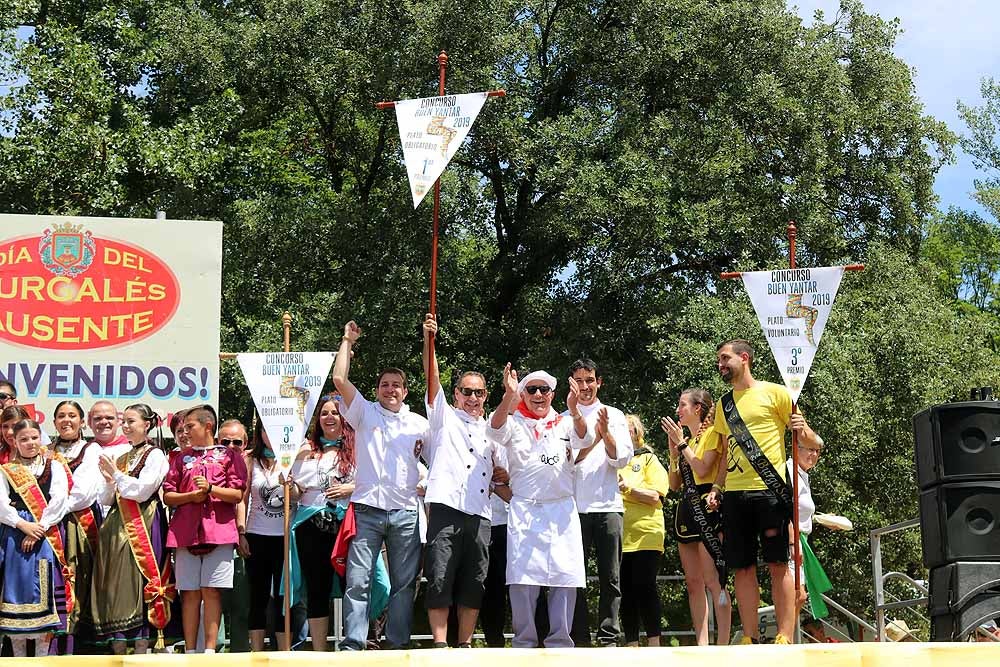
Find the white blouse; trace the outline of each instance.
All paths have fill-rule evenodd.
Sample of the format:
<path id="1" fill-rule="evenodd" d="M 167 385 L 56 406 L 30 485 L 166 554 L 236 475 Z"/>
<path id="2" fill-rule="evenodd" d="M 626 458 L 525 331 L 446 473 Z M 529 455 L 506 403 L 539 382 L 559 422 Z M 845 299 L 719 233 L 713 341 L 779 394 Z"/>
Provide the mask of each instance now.
<path id="1" fill-rule="evenodd" d="M 147 456 L 143 467 L 136 477 L 135 470 L 142 458 L 141 454 L 136 457 L 128 467 L 128 473 L 124 473 L 120 470 L 115 471 L 112 483 L 105 483 L 102 488 L 100 501 L 102 505 L 110 507 L 115 501 L 115 495 L 116 491 L 125 499 L 143 502 L 147 500 L 160 489 L 169 468 L 169 461 L 163 450 L 153 447 Z"/>
<path id="2" fill-rule="evenodd" d="M 56 461 L 52 461 L 51 468 L 50 499 L 38 523 L 46 530 L 60 522 L 68 512 L 68 482 L 64 467 Z M 5 474 L 0 474 L 0 522 L 14 528 L 21 519 L 16 509 L 11 505 L 11 487 Z M 40 457 L 38 463 L 30 468 L 35 475 L 42 473 L 44 458 Z"/>
<path id="3" fill-rule="evenodd" d="M 72 473 L 73 488 L 69 495 L 67 513 L 83 510 L 93 505 L 98 499 L 101 494 L 104 484 L 104 480 L 99 468 L 100 446 L 81 439 L 74 443 L 68 444 L 58 440 L 53 443 L 52 449 L 61 456 L 69 463 L 77 458 L 82 448 L 87 447 L 81 463 Z"/>

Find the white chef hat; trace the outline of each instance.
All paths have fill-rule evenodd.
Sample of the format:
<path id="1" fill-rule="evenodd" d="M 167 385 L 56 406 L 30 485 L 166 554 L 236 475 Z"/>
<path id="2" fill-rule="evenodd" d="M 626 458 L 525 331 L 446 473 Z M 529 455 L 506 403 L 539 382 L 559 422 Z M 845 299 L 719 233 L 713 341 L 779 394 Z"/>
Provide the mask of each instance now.
<path id="1" fill-rule="evenodd" d="M 528 374 L 519 381 L 518 388 L 519 393 L 524 391 L 529 382 L 540 380 L 544 381 L 553 392 L 556 389 L 557 379 L 546 371 L 535 371 Z"/>

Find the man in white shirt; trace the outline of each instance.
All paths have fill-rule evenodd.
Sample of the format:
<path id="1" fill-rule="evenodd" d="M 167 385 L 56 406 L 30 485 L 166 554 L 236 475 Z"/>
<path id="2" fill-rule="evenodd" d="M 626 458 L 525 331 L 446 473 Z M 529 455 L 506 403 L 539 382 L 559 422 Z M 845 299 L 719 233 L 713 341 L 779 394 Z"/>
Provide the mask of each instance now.
<path id="1" fill-rule="evenodd" d="M 530 373 L 520 381 L 508 363 L 504 370 L 505 394 L 500 405 L 491 417 L 487 434 L 492 441 L 507 450 L 512 495 L 508 520 L 507 573 L 514 631 L 514 648 L 538 647 L 539 639 L 534 617 L 541 587 L 548 587 L 547 607 L 551 631 L 543 641 L 545 647 L 573 647 L 570 633 L 577 589 L 585 585 L 582 541 L 574 497 L 573 470 L 576 452 L 589 446 L 594 438 L 578 408 L 578 388 L 573 378 L 569 378 L 568 417 L 558 415 L 551 406 L 557 379 L 542 370 Z"/>
<path id="2" fill-rule="evenodd" d="M 488 568 L 491 533 L 491 495 L 497 488 L 492 481 L 496 458 L 493 445 L 487 440 L 484 408 L 488 393 L 484 376 L 474 370 L 460 374 L 453 391 L 454 407 L 447 405 L 432 341 L 438 329 L 434 315 L 428 314 L 423 325 L 424 338 L 423 357 L 427 388 L 427 413 L 430 425 L 430 436 L 424 448 L 424 455 L 430 466 L 425 501 L 429 509 L 426 559 L 424 571 L 428 581 L 425 597 L 435 647 L 447 647 L 449 607 L 456 604 L 458 620 L 457 642 L 459 647 L 469 647 L 484 593 L 484 584 Z"/>
<path id="3" fill-rule="evenodd" d="M 106 400 L 100 400 L 92 404 L 88 413 L 87 424 L 94 435 L 94 439 L 102 448 L 101 454 L 109 457 L 112 461 L 116 461 L 119 456 L 131 450 L 131 445 L 128 440 L 119 430 L 121 423 L 119 412 L 114 404 Z"/>
<path id="4" fill-rule="evenodd" d="M 353 320 L 346 324 L 333 371 L 333 380 L 343 399 L 343 417 L 356 431 L 356 485 L 352 497 L 357 532 L 349 547 L 346 571 L 346 589 L 344 597 L 345 638 L 341 645 L 343 650 L 364 650 L 369 627 L 368 605 L 375 564 L 384 543 L 386 547 L 391 591 L 387 609 L 386 648 L 404 648 L 409 644 L 416 576 L 419 568 L 421 545 L 418 526 L 418 507 L 416 489 L 419 479 L 418 460 L 428 436 L 428 420 L 411 412 L 403 401 L 407 396 L 406 375 L 401 369 L 387 368 L 380 373 L 377 384 L 377 402 L 367 402 L 348 378 L 352 348 L 362 331 Z"/>
<path id="5" fill-rule="evenodd" d="M 619 610 L 621 601 L 620 574 L 624 507 L 618 485 L 618 470 L 626 466 L 632 458 L 631 439 L 624 413 L 617 408 L 603 405 L 597 396 L 603 384 L 595 362 L 589 359 L 578 359 L 569 369 L 580 390 L 579 409 L 590 429 L 596 431 L 599 418 L 603 414 L 607 420 L 591 447 L 577 454 L 575 470 L 575 497 L 580 518 L 585 563 L 591 549 L 595 549 L 599 584 L 599 621 L 596 640 L 600 646 L 615 646 L 620 632 Z M 572 635 L 576 646 L 590 646 L 591 642 L 586 592 L 585 587 L 577 592 Z"/>

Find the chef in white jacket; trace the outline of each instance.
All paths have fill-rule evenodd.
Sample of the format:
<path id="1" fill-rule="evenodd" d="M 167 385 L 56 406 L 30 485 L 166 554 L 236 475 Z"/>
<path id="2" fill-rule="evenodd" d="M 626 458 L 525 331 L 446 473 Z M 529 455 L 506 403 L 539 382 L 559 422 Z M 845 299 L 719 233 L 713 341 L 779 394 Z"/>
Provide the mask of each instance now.
<path id="1" fill-rule="evenodd" d="M 578 389 L 574 380 L 569 378 L 568 416 L 560 416 L 551 406 L 557 380 L 545 371 L 532 372 L 519 381 L 508 363 L 504 370 L 504 398 L 491 418 L 487 433 L 492 442 L 507 449 L 512 497 L 509 508 L 506 575 L 511 603 L 515 647 L 535 647 L 540 644 L 533 618 L 541 587 L 548 587 L 548 608 L 550 632 L 543 642 L 544 647 L 573 647 L 570 633 L 577 589 L 583 587 L 585 578 L 581 532 L 574 496 L 574 450 L 586 449 L 595 438 L 578 408 Z"/>

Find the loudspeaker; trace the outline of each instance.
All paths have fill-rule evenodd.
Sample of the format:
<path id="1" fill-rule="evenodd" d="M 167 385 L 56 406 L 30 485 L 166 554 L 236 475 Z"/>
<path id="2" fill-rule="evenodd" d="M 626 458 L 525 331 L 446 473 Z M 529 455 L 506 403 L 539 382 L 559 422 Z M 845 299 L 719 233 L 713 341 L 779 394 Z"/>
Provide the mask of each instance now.
<path id="1" fill-rule="evenodd" d="M 1000 401 L 985 400 L 952 403 L 935 406 L 919 413 L 913 417 L 918 484 L 922 490 L 941 483 L 991 479 L 1000 480 Z"/>
<path id="2" fill-rule="evenodd" d="M 953 561 L 1000 561 L 1000 481 L 943 483 L 920 493 L 920 505 L 921 533 L 924 564 L 929 568 L 935 568 Z"/>
<path id="3" fill-rule="evenodd" d="M 938 613 L 931 609 L 931 641 L 964 641 L 968 635 L 981 625 L 1000 616 L 1000 590 L 992 590 L 974 596 L 962 607 Z"/>
<path id="4" fill-rule="evenodd" d="M 930 570 L 929 594 L 929 606 L 931 614 L 941 614 L 961 609 L 977 595 L 992 592 L 1000 598 L 1000 561 L 977 562 L 959 561 Z"/>

